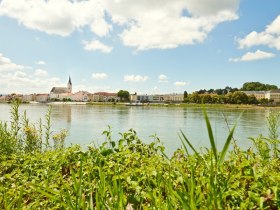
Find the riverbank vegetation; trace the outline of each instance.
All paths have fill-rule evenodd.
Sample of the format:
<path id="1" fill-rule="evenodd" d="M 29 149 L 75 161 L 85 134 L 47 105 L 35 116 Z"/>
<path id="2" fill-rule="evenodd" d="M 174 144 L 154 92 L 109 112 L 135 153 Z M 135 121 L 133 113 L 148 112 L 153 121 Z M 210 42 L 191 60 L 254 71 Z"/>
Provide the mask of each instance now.
<path id="1" fill-rule="evenodd" d="M 271 114 L 268 118 L 269 137 L 261 136 L 250 139 L 253 146 L 247 150 L 240 149 L 233 138 L 235 127 L 231 128 L 221 151 L 218 151 L 206 111 L 204 111 L 206 126 L 209 136 L 211 147 L 198 149 L 193 147 L 186 134 L 181 131 L 179 135 L 182 142 L 182 147 L 175 151 L 172 156 L 165 155 L 163 146 L 158 138 L 154 136 L 154 141 L 148 144 L 139 139 L 136 132 L 132 129 L 120 135 L 119 139 L 113 139 L 110 127 L 103 133 L 107 140 L 100 146 L 90 146 L 85 150 L 78 145 L 65 148 L 64 143 L 68 132 L 64 130 L 54 133 L 51 129 L 51 109 L 46 115 L 45 119 L 36 124 L 30 122 L 24 112 L 21 117 L 18 108 L 18 104 L 14 104 L 11 108 L 11 122 L 0 122 L 0 209 L 7 209 L 278 209 L 280 205 L 280 170 L 279 113 Z M 232 149 L 228 150 L 231 144 Z"/>
<path id="2" fill-rule="evenodd" d="M 243 91 L 265 91 L 276 90 L 279 88 L 275 85 L 265 84 L 258 82 L 247 82 L 243 84 L 243 85 L 240 89 L 236 88 L 226 87 L 222 89 L 208 89 L 210 90 L 203 89 L 196 91 L 195 90 L 192 94 L 188 94 L 185 90 L 184 95 L 184 102 L 187 103 L 195 103 L 199 104 L 203 103 L 208 104 L 247 104 L 254 105 L 258 104 L 263 105 L 270 105 L 274 104 L 275 106 L 275 103 L 271 103 L 274 101 L 269 101 L 269 100 L 265 98 L 257 99 L 256 96 L 252 95 L 253 94 L 248 95 Z"/>

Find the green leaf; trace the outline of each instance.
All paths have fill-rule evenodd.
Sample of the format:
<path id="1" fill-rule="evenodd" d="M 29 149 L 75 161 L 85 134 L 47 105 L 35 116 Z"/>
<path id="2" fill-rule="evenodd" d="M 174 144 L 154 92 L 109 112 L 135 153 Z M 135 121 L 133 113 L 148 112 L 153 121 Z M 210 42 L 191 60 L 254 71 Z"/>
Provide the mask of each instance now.
<path id="1" fill-rule="evenodd" d="M 211 125 L 206 111 L 205 107 L 203 107 L 204 115 L 206 123 L 208 134 L 211 146 L 212 151 L 214 155 L 216 161 L 218 160 L 218 156 L 215 142 L 213 134 Z"/>
<path id="2" fill-rule="evenodd" d="M 188 139 L 185 135 L 182 130 L 180 130 L 181 134 L 183 137 L 183 138 L 189 146 L 194 152 L 198 157 L 199 155 L 199 154 L 195 149 Z M 182 139 L 180 135 L 179 136 L 181 141 L 187 154 L 188 154 L 188 151 L 185 144 Z"/>
<path id="3" fill-rule="evenodd" d="M 222 151 L 221 154 L 220 158 L 219 159 L 219 164 L 220 166 L 223 162 L 228 149 L 234 133 L 235 129 L 237 125 L 237 124 L 236 122 L 233 128 L 232 128 L 228 136 Z"/>

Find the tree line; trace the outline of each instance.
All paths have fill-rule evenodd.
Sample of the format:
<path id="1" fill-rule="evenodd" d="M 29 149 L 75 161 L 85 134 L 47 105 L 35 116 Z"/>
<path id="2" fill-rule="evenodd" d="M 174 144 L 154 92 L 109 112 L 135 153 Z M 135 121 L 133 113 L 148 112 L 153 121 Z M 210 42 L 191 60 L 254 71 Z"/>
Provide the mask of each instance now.
<path id="1" fill-rule="evenodd" d="M 247 82 L 243 84 L 243 85 L 240 89 L 236 88 L 233 88 L 228 86 L 223 89 L 213 89 L 205 90 L 207 89 L 202 89 L 191 94 L 188 94 L 186 90 L 184 93 L 184 102 L 187 103 L 198 103 L 221 104 L 226 104 L 224 103 L 233 104 L 265 104 L 269 103 L 268 99 L 264 99 L 264 98 L 259 100 L 253 95 L 248 95 L 243 92 L 244 91 L 266 91 L 278 89 L 277 85 L 263 84 L 259 82 Z"/>

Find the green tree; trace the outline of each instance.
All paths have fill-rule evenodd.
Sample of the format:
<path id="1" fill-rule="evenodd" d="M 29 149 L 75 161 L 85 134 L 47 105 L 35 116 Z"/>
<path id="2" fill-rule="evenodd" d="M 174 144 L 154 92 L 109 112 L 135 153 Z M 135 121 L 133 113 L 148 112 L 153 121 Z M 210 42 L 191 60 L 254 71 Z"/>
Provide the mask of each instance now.
<path id="1" fill-rule="evenodd" d="M 212 94 L 212 103 L 218 104 L 221 103 L 220 97 L 222 96 L 214 94 L 213 96 Z"/>
<path id="2" fill-rule="evenodd" d="M 188 95 L 187 91 L 184 91 L 184 99 L 187 99 Z"/>
<path id="3" fill-rule="evenodd" d="M 205 103 L 212 103 L 212 98 L 210 94 L 204 94 L 202 97 L 202 102 Z"/>
<path id="4" fill-rule="evenodd" d="M 226 94 L 224 98 L 224 103 L 232 103 L 232 97 L 233 93 L 231 92 L 230 92 Z"/>
<path id="5" fill-rule="evenodd" d="M 262 104 L 268 104 L 269 102 L 270 101 L 266 98 L 263 98 L 259 100 L 259 103 Z"/>
<path id="6" fill-rule="evenodd" d="M 120 99 L 122 101 L 129 101 L 129 99 L 130 93 L 128 91 L 124 90 L 120 90 L 117 94 L 117 95 Z"/>
<path id="7" fill-rule="evenodd" d="M 258 82 L 247 82 L 245 83 L 244 83 L 241 89 L 241 90 L 246 91 L 265 91 L 278 89 L 279 88 L 275 85 L 265 84 Z"/>
<path id="8" fill-rule="evenodd" d="M 199 94 L 196 92 L 193 93 L 188 96 L 189 102 L 196 103 L 201 103 L 201 98 L 200 94 Z"/>
<path id="9" fill-rule="evenodd" d="M 249 95 L 248 98 L 248 103 L 251 104 L 257 104 L 258 102 L 257 98 L 253 95 Z"/>
<path id="10" fill-rule="evenodd" d="M 248 98 L 247 94 L 244 94 L 246 93 L 239 91 L 237 91 L 233 93 L 232 96 L 232 103 L 237 104 L 247 104 L 248 102 Z"/>

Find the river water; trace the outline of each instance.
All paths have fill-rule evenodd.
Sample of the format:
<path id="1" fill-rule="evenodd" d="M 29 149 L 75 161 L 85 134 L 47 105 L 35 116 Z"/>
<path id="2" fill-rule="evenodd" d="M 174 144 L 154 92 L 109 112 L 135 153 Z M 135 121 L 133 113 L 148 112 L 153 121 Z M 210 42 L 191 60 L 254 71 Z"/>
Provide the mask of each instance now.
<path id="1" fill-rule="evenodd" d="M 69 134 L 66 141 L 66 145 L 76 144 L 80 144 L 84 146 L 91 144 L 99 145 L 103 142 L 105 138 L 102 134 L 103 131 L 108 129 L 108 124 L 112 128 L 114 140 L 120 138 L 119 132 L 124 132 L 132 128 L 137 131 L 140 138 L 145 142 L 149 142 L 153 141 L 152 134 L 160 138 L 166 148 L 166 152 L 170 154 L 182 145 L 178 136 L 178 133 L 181 129 L 196 148 L 205 147 L 210 145 L 204 118 L 203 112 L 200 108 L 164 107 L 153 107 L 145 106 L 141 107 L 121 106 L 73 105 L 52 105 L 52 129 L 56 132 L 62 129 L 67 129 Z M 240 147 L 246 148 L 250 147 L 251 143 L 248 137 L 256 137 L 260 134 L 267 135 L 266 119 L 270 111 L 267 109 L 228 109 L 208 108 L 207 112 L 210 119 L 214 136 L 219 149 L 224 143 L 229 132 L 227 124 L 232 127 L 238 118 L 238 125 L 234 137 Z M 44 121 L 44 116 L 47 112 L 49 106 L 44 104 L 24 104 L 20 106 L 20 113 L 26 110 L 28 116 L 32 122 L 37 123 L 41 117 Z M 6 104 L 0 104 L 0 121 L 9 121 L 10 117 L 10 105 Z M 241 113 L 243 113 L 240 118 L 239 117 Z"/>

